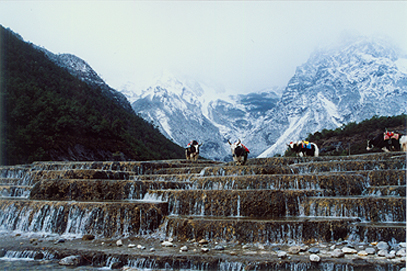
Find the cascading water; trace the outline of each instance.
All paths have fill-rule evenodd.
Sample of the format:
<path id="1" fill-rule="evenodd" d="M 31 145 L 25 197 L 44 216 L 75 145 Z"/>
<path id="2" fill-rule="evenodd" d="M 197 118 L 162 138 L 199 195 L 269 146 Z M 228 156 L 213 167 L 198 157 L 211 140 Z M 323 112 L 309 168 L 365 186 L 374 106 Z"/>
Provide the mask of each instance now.
<path id="1" fill-rule="evenodd" d="M 252 262 L 249 268 L 243 260 L 236 257 L 237 261 L 224 259 L 217 262 L 215 267 L 203 261 L 189 261 L 190 254 L 197 257 L 222 258 L 221 253 L 213 250 L 213 243 L 257 243 L 269 246 L 286 246 L 335 241 L 339 239 L 367 243 L 394 235 L 393 247 L 397 247 L 400 241 L 405 239 L 405 229 L 400 226 L 405 220 L 405 197 L 401 194 L 367 195 L 366 188 L 390 185 L 405 184 L 405 170 L 380 172 L 372 170 L 375 166 L 369 166 L 371 172 L 330 172 L 298 174 L 298 172 L 316 172 L 325 166 L 323 158 L 314 168 L 312 163 L 293 166 L 292 174 L 274 174 L 263 169 L 258 170 L 250 165 L 240 168 L 231 166 L 207 167 L 195 175 L 189 173 L 200 171 L 184 168 L 179 170 L 171 164 L 157 165 L 153 162 L 144 164 L 126 163 L 52 163 L 37 170 L 68 170 L 74 174 L 61 176 L 46 174 L 23 169 L 24 173 L 1 172 L 7 178 L 18 176 L 18 180 L 7 180 L 8 184 L 35 184 L 39 195 L 51 195 L 45 188 L 65 196 L 67 186 L 72 198 L 49 201 L 45 198 L 35 200 L 15 198 L 24 192 L 6 194 L 0 199 L 0 231 L 15 234 L 19 233 L 73 237 L 80 237 L 86 234 L 95 235 L 96 239 L 113 238 L 157 238 L 161 241 L 171 237 L 178 241 L 209 239 L 212 251 L 206 254 L 192 251 L 177 254 L 178 247 L 168 252 L 181 257 L 165 262 L 161 257 L 137 257 L 126 261 L 129 266 L 146 269 L 199 270 L 226 270 L 238 271 L 247 269 L 256 270 L 312 270 L 313 266 L 309 262 L 283 263 L 278 267 L 278 261 L 268 259 L 261 262 Z M 323 270 L 358 270 L 347 265 L 324 263 L 316 264 Z M 118 260 L 123 261 L 124 255 L 110 257 L 104 265 L 110 269 Z M 101 170 L 130 170 L 132 173 L 118 175 L 114 172 L 99 174 Z M 349 162 L 344 162 L 340 169 L 357 167 Z M 84 195 L 92 195 L 92 191 L 98 193 L 96 198 L 89 197 L 85 199 Z M 245 260 L 250 261 L 249 252 L 242 252 Z M 85 169 L 90 172 L 76 172 L 72 169 Z M 89 175 L 93 169 L 98 170 L 98 175 Z M 80 180 L 68 176 L 84 176 Z M 339 169 L 329 161 L 330 168 Z M 3 197 L 15 196 L 13 200 Z M 91 176 L 106 176 L 100 179 Z M 43 175 L 48 182 L 41 180 Z M 75 185 L 79 189 L 74 192 Z M 257 257 L 264 257 L 257 253 Z"/>

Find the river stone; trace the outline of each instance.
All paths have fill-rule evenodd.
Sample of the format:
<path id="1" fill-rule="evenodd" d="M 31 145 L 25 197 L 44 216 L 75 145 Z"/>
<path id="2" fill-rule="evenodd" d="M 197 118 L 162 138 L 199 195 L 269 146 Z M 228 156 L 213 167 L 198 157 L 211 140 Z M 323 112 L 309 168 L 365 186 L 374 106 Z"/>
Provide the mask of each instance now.
<path id="1" fill-rule="evenodd" d="M 203 247 L 202 246 L 201 251 L 205 253 L 208 252 L 209 252 L 209 248 L 205 247 Z"/>
<path id="2" fill-rule="evenodd" d="M 111 265 L 111 269 L 119 269 L 123 267 L 124 265 L 124 263 L 123 263 L 119 261 L 120 262 L 115 262 Z"/>
<path id="3" fill-rule="evenodd" d="M 319 256 L 315 254 L 311 254 L 310 257 L 310 261 L 313 262 L 320 262 L 320 257 Z"/>
<path id="4" fill-rule="evenodd" d="M 279 258 L 285 259 L 287 256 L 287 252 L 283 251 L 279 251 L 277 255 Z"/>
<path id="5" fill-rule="evenodd" d="M 352 248 L 347 247 L 343 247 L 342 250 L 343 253 L 348 254 L 356 254 L 357 252 L 358 251 Z"/>
<path id="6" fill-rule="evenodd" d="M 336 249 L 331 252 L 331 256 L 334 258 L 341 258 L 345 256 L 345 254 L 342 250 L 338 248 L 339 249 Z"/>
<path id="7" fill-rule="evenodd" d="M 119 239 L 116 243 L 117 246 L 119 247 L 123 245 L 123 243 L 121 239 Z"/>
<path id="8" fill-rule="evenodd" d="M 403 242 L 399 243 L 399 246 L 402 248 L 406 248 L 406 242 Z"/>
<path id="9" fill-rule="evenodd" d="M 198 243 L 201 245 L 206 244 L 210 243 L 209 242 L 209 241 L 205 239 L 201 239 Z"/>
<path id="10" fill-rule="evenodd" d="M 396 251 L 393 250 L 389 252 L 386 256 L 387 259 L 394 259 L 396 256 Z"/>
<path id="11" fill-rule="evenodd" d="M 407 249 L 403 248 L 399 250 L 398 250 L 396 254 L 396 256 L 401 257 L 406 257 L 406 250 Z"/>
<path id="12" fill-rule="evenodd" d="M 87 234 L 82 236 L 82 240 L 87 241 L 96 239 L 95 238 L 95 236 L 90 234 Z"/>
<path id="13" fill-rule="evenodd" d="M 388 253 L 387 250 L 379 250 L 377 254 L 379 257 L 386 257 Z"/>
<path id="14" fill-rule="evenodd" d="M 56 242 L 57 244 L 60 243 L 64 243 L 65 241 L 65 239 L 61 238 L 62 239 L 58 239 Z"/>
<path id="15" fill-rule="evenodd" d="M 79 265 L 81 260 L 81 256 L 77 255 L 75 256 L 69 256 L 64 258 L 59 261 L 59 264 L 65 266 L 77 266 Z"/>
<path id="16" fill-rule="evenodd" d="M 258 249 L 263 250 L 266 248 L 261 244 L 258 244 L 257 248 L 258 246 Z"/>
<path id="17" fill-rule="evenodd" d="M 133 248 L 137 246 L 134 244 L 130 244 L 129 243 L 128 248 Z"/>
<path id="18" fill-rule="evenodd" d="M 180 249 L 181 252 L 185 252 L 188 251 L 188 247 L 186 246 L 182 246 Z"/>
<path id="19" fill-rule="evenodd" d="M 217 245 L 213 248 L 216 250 L 221 251 L 219 250 L 224 250 L 224 247 L 221 245 Z"/>
<path id="20" fill-rule="evenodd" d="M 297 254 L 301 251 L 301 247 L 297 246 L 292 246 L 294 247 L 290 247 L 288 250 L 289 253 L 292 254 Z"/>
<path id="21" fill-rule="evenodd" d="M 380 241 L 376 246 L 378 250 L 388 250 L 389 246 L 386 242 L 382 241 Z"/>
<path id="22" fill-rule="evenodd" d="M 44 254 L 41 252 L 38 253 L 34 256 L 34 260 L 42 260 L 44 258 Z"/>
<path id="23" fill-rule="evenodd" d="M 360 251 L 356 254 L 359 256 L 368 256 L 369 254 L 364 250 Z"/>
<path id="24" fill-rule="evenodd" d="M 369 255 L 374 255 L 376 251 L 374 248 L 370 247 L 366 248 L 365 250 L 368 254 Z"/>
<path id="25" fill-rule="evenodd" d="M 300 247 L 300 252 L 304 252 L 308 250 L 309 248 L 309 246 L 307 245 L 303 246 Z M 322 245 L 321 246 L 322 248 Z"/>
<path id="26" fill-rule="evenodd" d="M 320 252 L 319 248 L 315 247 L 313 247 L 309 249 L 308 252 L 314 254 L 316 254 Z"/>
<path id="27" fill-rule="evenodd" d="M 161 243 L 161 246 L 166 247 L 173 247 L 174 246 L 172 242 L 168 241 L 165 241 Z"/>

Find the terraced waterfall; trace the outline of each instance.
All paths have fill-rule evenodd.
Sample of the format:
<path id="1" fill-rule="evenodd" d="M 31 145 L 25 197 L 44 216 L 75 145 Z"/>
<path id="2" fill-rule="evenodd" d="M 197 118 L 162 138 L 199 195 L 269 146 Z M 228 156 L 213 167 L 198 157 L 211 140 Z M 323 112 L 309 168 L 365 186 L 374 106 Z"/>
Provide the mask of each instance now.
<path id="1" fill-rule="evenodd" d="M 250 159 L 245 166 L 207 161 L 189 162 L 181 160 L 135 162 L 38 162 L 28 165 L 0 167 L 0 231 L 3 237 L 0 241 L 0 258 L 15 257 L 54 261 L 70 256 L 77 256 L 77 265 L 113 268 L 131 267 L 135 270 L 372 270 L 400 270 L 405 267 L 406 223 L 406 154 L 401 152 L 339 157 L 298 158 L 293 157 Z"/>

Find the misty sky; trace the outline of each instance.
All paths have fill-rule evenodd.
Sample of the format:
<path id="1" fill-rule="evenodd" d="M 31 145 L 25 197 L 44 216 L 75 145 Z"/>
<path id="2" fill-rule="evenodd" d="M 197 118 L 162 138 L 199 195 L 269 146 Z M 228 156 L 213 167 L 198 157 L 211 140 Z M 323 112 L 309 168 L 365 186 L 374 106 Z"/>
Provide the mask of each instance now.
<path id="1" fill-rule="evenodd" d="M 0 1 L 0 24 L 21 35 L 25 40 L 46 48 L 54 53 L 71 53 L 83 59 L 112 87 L 118 90 L 128 82 L 132 82 L 140 89 L 145 88 L 164 71 L 168 71 L 180 78 L 188 77 L 193 78 L 217 89 L 237 93 L 262 90 L 276 85 L 285 86 L 294 73 L 296 68 L 306 61 L 315 48 L 337 43 L 345 33 L 373 36 L 378 35 L 385 35 L 406 52 L 407 46 L 407 1 L 67 1 Z"/>

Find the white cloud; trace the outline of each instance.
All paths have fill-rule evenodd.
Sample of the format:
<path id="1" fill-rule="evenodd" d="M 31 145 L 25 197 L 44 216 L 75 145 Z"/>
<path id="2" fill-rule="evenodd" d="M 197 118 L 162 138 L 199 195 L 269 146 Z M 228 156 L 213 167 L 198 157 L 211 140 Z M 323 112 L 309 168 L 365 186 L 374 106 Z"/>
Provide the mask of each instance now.
<path id="1" fill-rule="evenodd" d="M 176 75 L 192 77 L 209 85 L 240 93 L 259 90 L 275 85 L 285 85 L 293 74 L 296 67 L 304 63 L 316 47 L 337 42 L 342 32 L 346 30 L 356 31 L 362 35 L 386 34 L 402 48 L 407 48 L 407 2 L 401 1 L 159 1 L 0 1 L 0 24 L 22 35 L 24 39 L 46 48 L 55 53 L 72 53 L 85 60 L 113 87 L 118 88 L 129 81 L 143 87 L 164 70 L 169 70 Z"/>

